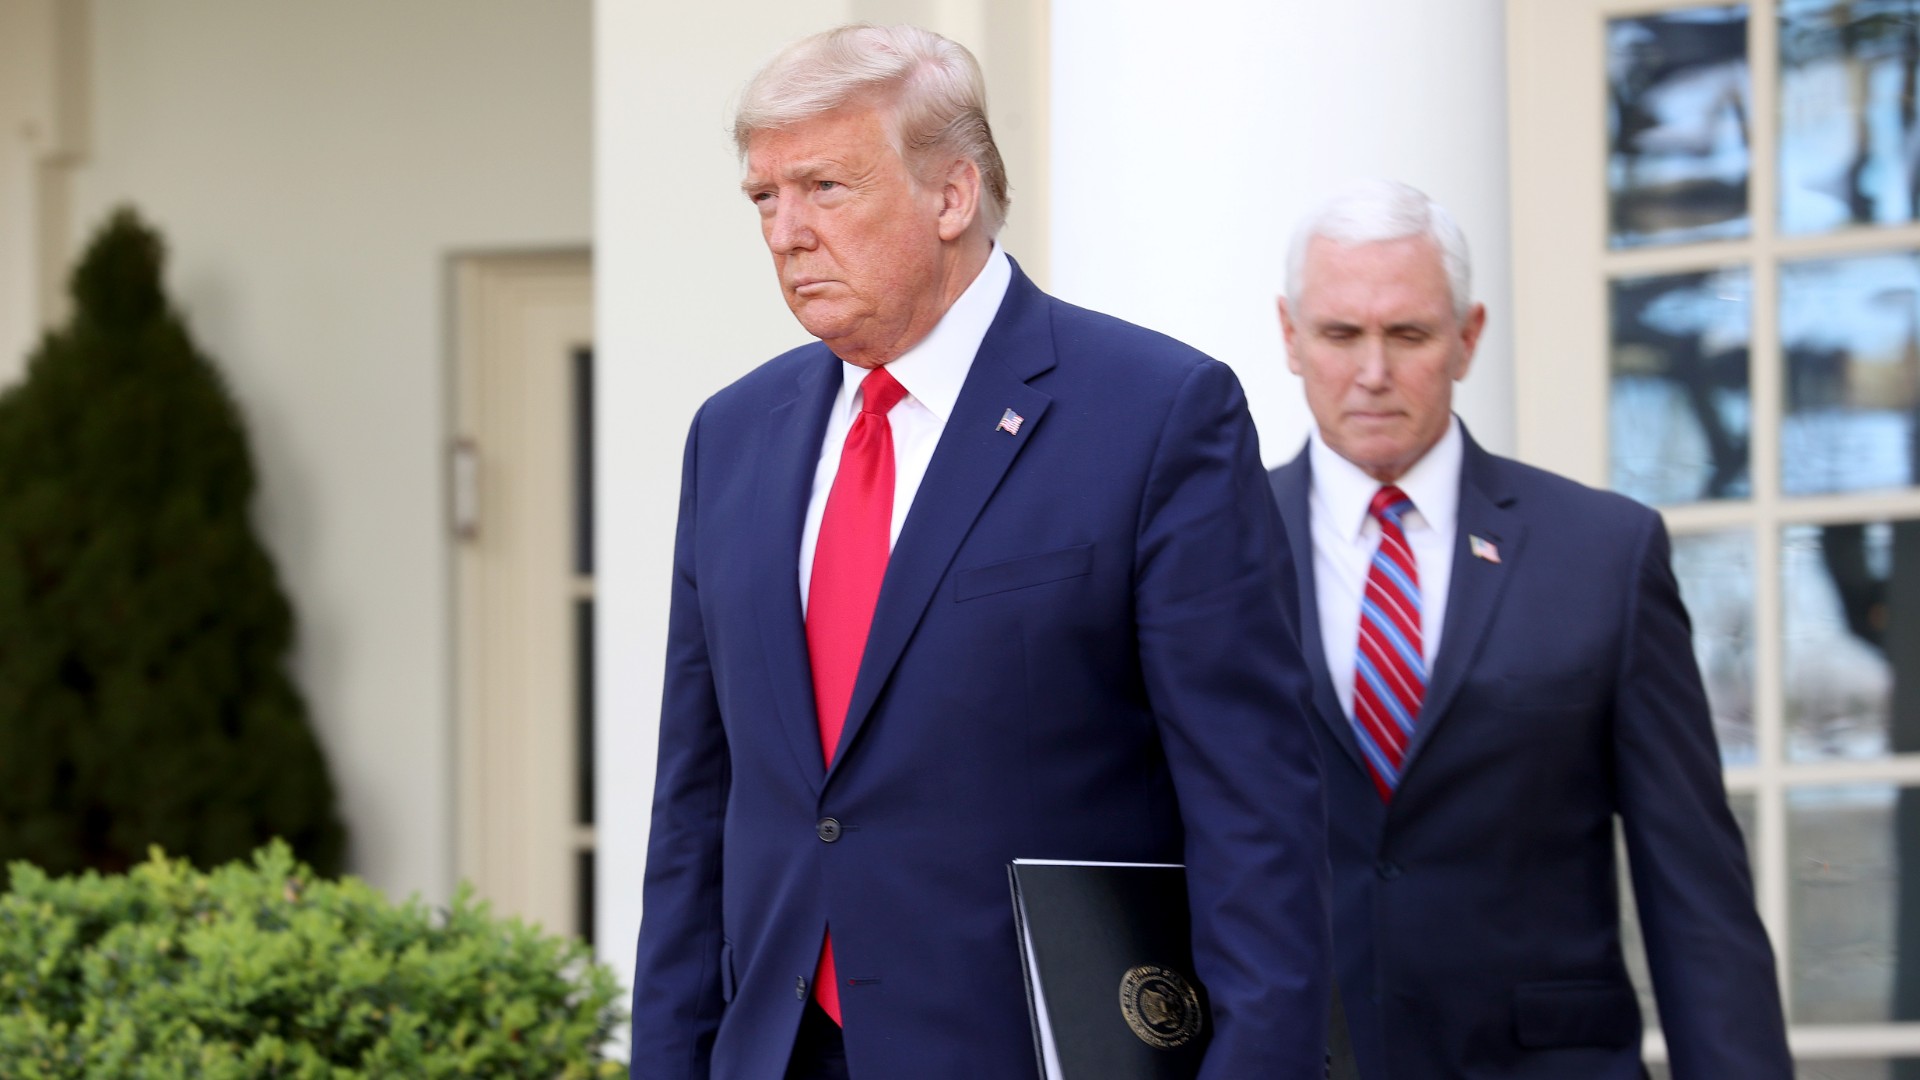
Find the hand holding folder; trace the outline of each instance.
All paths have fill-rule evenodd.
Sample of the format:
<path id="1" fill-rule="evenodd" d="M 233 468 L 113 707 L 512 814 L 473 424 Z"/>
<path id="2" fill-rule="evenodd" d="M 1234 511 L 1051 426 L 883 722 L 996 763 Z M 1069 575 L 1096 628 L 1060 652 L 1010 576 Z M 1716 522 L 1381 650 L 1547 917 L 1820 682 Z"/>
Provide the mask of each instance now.
<path id="1" fill-rule="evenodd" d="M 1198 1074 L 1212 1027 L 1204 988 L 1194 974 L 1184 868 L 1176 864 L 1134 864 L 1015 859 L 1009 869 L 1040 1072 L 1046 1080 L 1189 1080 Z M 1331 1080 L 1358 1080 L 1338 987 L 1333 990 L 1326 1076 Z"/>

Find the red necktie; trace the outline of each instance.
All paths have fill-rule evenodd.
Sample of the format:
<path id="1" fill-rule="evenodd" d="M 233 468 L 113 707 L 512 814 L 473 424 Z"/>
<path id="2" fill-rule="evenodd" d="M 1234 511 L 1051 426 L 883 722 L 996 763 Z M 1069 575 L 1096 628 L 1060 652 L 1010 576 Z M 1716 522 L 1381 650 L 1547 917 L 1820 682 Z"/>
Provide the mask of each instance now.
<path id="1" fill-rule="evenodd" d="M 847 435 L 819 527 L 809 587 L 806 629 L 823 759 L 830 766 L 841 735 L 889 555 L 895 474 L 892 434 L 887 414 L 905 395 L 905 389 L 883 368 L 874 368 L 861 383 L 862 406 Z M 826 936 L 814 982 L 814 999 L 837 1024 L 842 1021 L 830 932 Z"/>
<path id="2" fill-rule="evenodd" d="M 1381 799 L 1389 800 L 1398 782 L 1424 693 L 1426 679 L 1421 620 L 1421 599 L 1417 567 L 1402 527 L 1402 518 L 1414 505 L 1396 486 L 1385 486 L 1376 491 L 1368 510 L 1381 524 L 1381 541 L 1370 566 L 1361 607 L 1355 669 L 1353 723 Z"/>

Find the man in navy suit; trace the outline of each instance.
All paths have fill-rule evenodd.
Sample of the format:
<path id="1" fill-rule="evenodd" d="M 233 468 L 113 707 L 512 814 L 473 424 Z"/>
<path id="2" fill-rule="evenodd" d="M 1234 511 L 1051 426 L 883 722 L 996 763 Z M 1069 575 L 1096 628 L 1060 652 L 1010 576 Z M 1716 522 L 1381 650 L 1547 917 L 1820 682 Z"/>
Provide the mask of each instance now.
<path id="1" fill-rule="evenodd" d="M 1270 475 L 1298 575 L 1297 629 L 1311 670 L 1328 797 L 1336 969 L 1359 1075 L 1366 1080 L 1483 1077 L 1596 1080 L 1642 1078 L 1640 1015 L 1621 955 L 1614 822 L 1622 826 L 1663 1029 L 1676 1080 L 1787 1080 L 1791 1075 L 1772 953 L 1754 906 L 1744 846 L 1724 798 L 1719 759 L 1661 518 L 1645 506 L 1482 451 L 1451 413 L 1451 385 L 1466 375 L 1486 314 L 1471 298 L 1465 239 L 1444 209 L 1406 185 L 1370 181 L 1334 198 L 1296 230 L 1280 312 L 1291 370 L 1302 377 L 1315 425 L 1303 453 Z"/>
<path id="2" fill-rule="evenodd" d="M 1285 612 L 1292 574 L 1241 390 L 1230 370 L 1174 340 L 1048 298 L 994 244 L 1008 186 L 984 116 L 979 69 L 961 46 L 916 28 L 847 27 L 794 43 L 748 85 L 735 125 L 745 180 L 788 305 L 816 341 L 775 358 L 709 399 L 693 422 L 684 460 L 657 779 L 634 992 L 632 1076 L 646 1080 L 752 1080 L 850 1076 L 856 1080 L 1019 1080 L 1038 1071 L 1006 873 L 1014 857 L 1186 864 L 1196 971 L 1211 995 L 1213 1034 L 1203 1074 L 1212 1080 L 1319 1075 L 1328 990 L 1326 838 L 1316 750 L 1304 712 L 1307 676 Z"/>

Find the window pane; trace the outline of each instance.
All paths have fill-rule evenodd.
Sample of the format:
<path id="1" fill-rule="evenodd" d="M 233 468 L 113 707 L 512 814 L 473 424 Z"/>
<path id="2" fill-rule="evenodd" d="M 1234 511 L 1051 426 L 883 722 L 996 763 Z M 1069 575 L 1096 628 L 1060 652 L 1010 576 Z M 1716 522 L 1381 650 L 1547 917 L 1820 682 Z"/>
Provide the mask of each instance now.
<path id="1" fill-rule="evenodd" d="M 1789 759 L 1796 761 L 1877 758 L 1889 753 L 1920 751 L 1919 710 L 1913 700 L 1920 679 L 1898 684 L 1896 657 L 1911 667 L 1920 599 L 1905 594 L 1920 585 L 1920 524 L 1879 522 L 1787 527 L 1782 532 L 1783 594 L 1785 617 L 1784 668 Z"/>
<path id="2" fill-rule="evenodd" d="M 1892 1059 L 1878 1058 L 1855 1060 L 1797 1060 L 1795 1071 L 1796 1080 L 1913 1080 L 1920 1075 L 1920 1059 L 1910 1058 Z M 1673 1075 L 1667 1064 L 1649 1065 L 1650 1080 L 1672 1080 Z"/>
<path id="3" fill-rule="evenodd" d="M 1752 764 L 1756 758 L 1754 723 L 1754 545 L 1751 533 L 1740 531 L 1674 536 L 1672 563 L 1692 621 L 1694 650 L 1704 680 L 1723 761 L 1731 765 Z"/>
<path id="4" fill-rule="evenodd" d="M 1750 88 L 1746 47 L 1747 7 L 1739 5 L 1698 8 L 1608 22 L 1610 246 L 1617 248 L 1747 235 L 1749 227 L 1748 205 Z"/>
<path id="5" fill-rule="evenodd" d="M 1615 489 L 1651 505 L 1748 496 L 1750 412 L 1750 273 L 1743 267 L 1713 271 L 1617 280 L 1611 284 L 1612 341 L 1609 431 L 1611 484 Z"/>
<path id="6" fill-rule="evenodd" d="M 1815 494 L 1905 487 L 1915 482 L 1914 413 L 1920 397 L 1920 259 L 1910 253 L 1788 263 L 1781 267 L 1781 337 L 1786 360 L 1786 409 L 1782 430 L 1782 489 L 1788 494 Z"/>
<path id="7" fill-rule="evenodd" d="M 577 934 L 589 945 L 595 944 L 595 852 L 590 849 L 576 852 L 575 881 Z"/>
<path id="8" fill-rule="evenodd" d="M 1795 1022 L 1870 1023 L 1914 1019 L 1920 1012 L 1920 907 L 1897 902 L 1920 886 L 1920 789 L 1875 784 L 1789 789 L 1787 802 L 1791 895 L 1789 965 Z"/>
<path id="9" fill-rule="evenodd" d="M 594 352 L 589 346 L 574 350 L 572 358 L 573 414 L 574 568 L 575 574 L 591 576 L 594 572 L 594 507 L 593 500 L 594 466 L 593 450 Z"/>
<path id="10" fill-rule="evenodd" d="M 1916 63 L 1920 63 L 1920 15 L 1909 0 L 1782 0 L 1780 9 L 1781 89 L 1781 224 L 1788 234 L 1822 231 L 1854 224 L 1910 222 L 1915 219 L 1916 187 L 1920 177 L 1908 148 L 1915 143 Z"/>
<path id="11" fill-rule="evenodd" d="M 575 600 L 575 669 L 576 685 L 575 740 L 576 822 L 583 825 L 594 825 L 595 788 L 594 783 L 595 765 L 594 725 L 596 692 L 594 660 L 595 640 L 595 605 L 592 599 Z"/>

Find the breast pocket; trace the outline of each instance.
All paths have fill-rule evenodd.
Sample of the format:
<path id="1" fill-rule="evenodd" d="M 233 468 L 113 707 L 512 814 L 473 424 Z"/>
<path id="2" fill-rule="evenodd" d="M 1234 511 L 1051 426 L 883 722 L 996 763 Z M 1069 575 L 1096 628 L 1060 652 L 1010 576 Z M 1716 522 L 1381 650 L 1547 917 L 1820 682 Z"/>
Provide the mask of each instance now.
<path id="1" fill-rule="evenodd" d="M 1093 563 L 1093 545 L 1086 544 L 1018 557 L 982 566 L 959 570 L 955 575 L 955 598 L 958 602 L 1090 574 Z"/>

